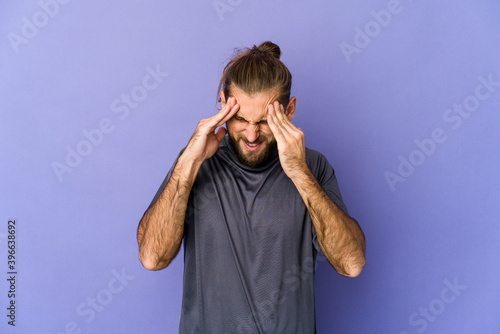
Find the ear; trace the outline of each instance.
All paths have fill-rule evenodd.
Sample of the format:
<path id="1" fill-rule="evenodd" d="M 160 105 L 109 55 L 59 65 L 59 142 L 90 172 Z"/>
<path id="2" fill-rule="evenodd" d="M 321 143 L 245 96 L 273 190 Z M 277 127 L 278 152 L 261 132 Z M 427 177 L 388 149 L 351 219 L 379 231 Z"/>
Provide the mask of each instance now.
<path id="1" fill-rule="evenodd" d="M 289 121 L 291 121 L 294 115 L 296 107 L 296 98 L 294 95 L 290 100 L 287 106 L 285 113 Z"/>
<path id="2" fill-rule="evenodd" d="M 226 103 L 225 94 L 224 96 L 224 92 L 225 91 L 221 90 L 220 95 L 221 103 L 221 107 L 224 108 Z"/>

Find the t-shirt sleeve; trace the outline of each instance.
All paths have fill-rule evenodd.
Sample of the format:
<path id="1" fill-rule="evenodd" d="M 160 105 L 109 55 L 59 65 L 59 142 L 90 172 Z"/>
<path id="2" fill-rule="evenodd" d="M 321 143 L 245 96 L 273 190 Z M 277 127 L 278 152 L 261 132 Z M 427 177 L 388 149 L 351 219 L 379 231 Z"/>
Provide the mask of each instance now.
<path id="1" fill-rule="evenodd" d="M 315 176 L 318 182 L 329 197 L 338 207 L 348 214 L 347 208 L 343 201 L 333 167 L 329 163 L 325 156 L 318 152 L 313 150 L 308 150 L 309 155 L 308 158 L 308 163 L 309 167 Z M 322 253 L 320 248 L 315 229 L 313 226 L 312 230 L 313 244 L 318 252 Z"/>
<path id="2" fill-rule="evenodd" d="M 172 175 L 178 160 L 180 156 L 183 152 L 185 148 L 183 148 L 180 152 L 177 157 L 167 174 L 164 180 L 160 186 L 148 208 L 148 209 L 156 202 L 166 186 Z"/>

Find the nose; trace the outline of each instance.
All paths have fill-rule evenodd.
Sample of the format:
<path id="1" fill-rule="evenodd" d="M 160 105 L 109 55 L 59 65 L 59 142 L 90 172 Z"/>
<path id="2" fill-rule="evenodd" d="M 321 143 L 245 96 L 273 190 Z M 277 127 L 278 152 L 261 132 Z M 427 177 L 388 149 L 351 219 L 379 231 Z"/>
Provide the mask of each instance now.
<path id="1" fill-rule="evenodd" d="M 251 124 L 249 123 L 246 130 L 246 138 L 248 142 L 252 142 L 256 141 L 259 137 L 260 136 L 260 132 L 259 125 L 255 124 Z"/>

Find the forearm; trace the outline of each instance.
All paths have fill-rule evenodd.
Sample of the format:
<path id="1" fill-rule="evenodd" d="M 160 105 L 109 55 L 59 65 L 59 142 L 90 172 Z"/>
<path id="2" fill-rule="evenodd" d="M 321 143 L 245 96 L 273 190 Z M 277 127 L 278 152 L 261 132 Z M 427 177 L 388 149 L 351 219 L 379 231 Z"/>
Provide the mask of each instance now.
<path id="1" fill-rule="evenodd" d="M 165 268 L 173 259 L 177 255 L 181 245 L 184 232 L 184 221 L 190 192 L 200 166 L 200 164 L 195 163 L 181 155 L 178 160 L 171 177 L 165 188 L 156 201 L 145 213 L 140 222 L 138 228 L 139 257 L 143 265 L 150 270 L 157 270 Z"/>
<path id="2" fill-rule="evenodd" d="M 292 179 L 295 185 L 304 201 L 312 220 L 320 246 L 325 256 L 336 270 L 342 275 L 352 277 L 358 276 L 365 264 L 365 237 L 358 223 L 335 204 L 328 196 L 319 184 L 313 174 L 307 168 Z"/>
<path id="3" fill-rule="evenodd" d="M 146 211 L 139 224 L 138 229 L 139 257 L 146 269 L 157 270 L 165 268 L 177 254 L 180 248 L 184 232 L 184 223 L 189 196 L 200 167 L 204 161 L 214 155 L 227 132 L 223 125 L 240 109 L 235 98 L 229 98 L 228 101 L 218 113 L 210 118 L 201 120 L 184 151 L 179 158 L 169 181 L 155 203 Z"/>

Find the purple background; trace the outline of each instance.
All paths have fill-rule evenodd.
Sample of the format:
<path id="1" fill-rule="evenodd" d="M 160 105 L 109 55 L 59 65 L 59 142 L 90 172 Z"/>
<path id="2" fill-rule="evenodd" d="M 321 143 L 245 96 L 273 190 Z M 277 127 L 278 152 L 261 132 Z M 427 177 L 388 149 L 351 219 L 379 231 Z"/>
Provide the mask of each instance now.
<path id="1" fill-rule="evenodd" d="M 320 257 L 316 270 L 317 324 L 319 333 L 500 333 L 499 245 L 500 126 L 500 4 L 496 1 L 338 1 L 258 1 L 240 0 L 200 1 L 1 1 L 0 6 L 0 177 L 0 297 L 0 333 L 176 333 L 180 314 L 182 278 L 182 254 L 165 270 L 150 273 L 139 264 L 135 232 L 137 224 L 178 153 L 187 142 L 199 120 L 215 113 L 216 89 L 223 67 L 234 49 L 270 40 L 278 44 L 294 79 L 292 91 L 299 101 L 294 122 L 305 131 L 307 146 L 323 152 L 335 168 L 345 202 L 352 216 L 358 219 L 367 237 L 367 265 L 358 279 L 343 278 Z M 17 265 L 16 328 L 7 325 L 7 239 L 7 220 L 13 218 L 17 221 Z M 71 160 L 72 168 L 66 161 L 69 150 L 79 150 L 87 155 Z M 465 103 L 471 111 L 460 116 L 449 108 Z M 134 108 L 120 101 L 122 94 L 136 96 Z M 392 187 L 386 178 L 387 171 L 400 178 Z M 156 82 L 147 68 L 161 72 Z M 485 87 L 480 78 L 498 83 Z M 83 132 L 94 133 L 92 145 Z M 102 137 L 94 130 L 104 123 Z M 53 168 L 67 166 L 59 176 Z"/>

